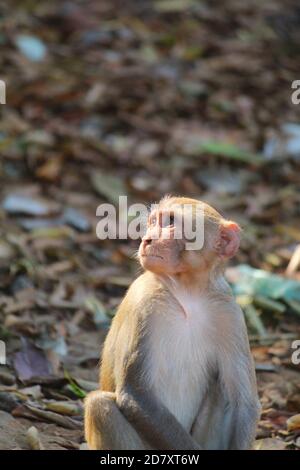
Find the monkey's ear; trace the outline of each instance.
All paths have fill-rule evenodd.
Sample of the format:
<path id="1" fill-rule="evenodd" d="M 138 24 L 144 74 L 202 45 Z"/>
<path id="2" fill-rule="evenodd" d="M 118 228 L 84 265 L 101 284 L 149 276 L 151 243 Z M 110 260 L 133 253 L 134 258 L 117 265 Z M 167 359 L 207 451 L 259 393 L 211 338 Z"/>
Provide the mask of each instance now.
<path id="1" fill-rule="evenodd" d="M 216 251 L 221 258 L 226 259 L 233 257 L 237 253 L 240 243 L 240 228 L 238 224 L 232 221 L 222 220 L 220 225 L 218 237 L 215 246 Z"/>

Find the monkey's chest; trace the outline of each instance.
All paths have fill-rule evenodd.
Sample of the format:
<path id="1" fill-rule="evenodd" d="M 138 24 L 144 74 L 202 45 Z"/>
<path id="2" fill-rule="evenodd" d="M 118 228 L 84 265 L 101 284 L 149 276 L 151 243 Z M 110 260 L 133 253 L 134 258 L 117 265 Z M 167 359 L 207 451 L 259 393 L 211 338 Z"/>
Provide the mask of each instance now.
<path id="1" fill-rule="evenodd" d="M 176 417 L 181 424 L 188 430 L 190 430 L 196 416 L 207 391 L 210 380 L 216 370 L 215 366 L 216 362 L 214 340 L 214 329 L 208 314 L 200 308 L 195 308 L 194 310 L 190 309 L 187 316 L 183 315 L 181 311 L 166 315 L 162 315 L 156 319 L 154 337 L 156 342 L 152 346 L 151 382 L 154 392 L 159 399 Z"/>

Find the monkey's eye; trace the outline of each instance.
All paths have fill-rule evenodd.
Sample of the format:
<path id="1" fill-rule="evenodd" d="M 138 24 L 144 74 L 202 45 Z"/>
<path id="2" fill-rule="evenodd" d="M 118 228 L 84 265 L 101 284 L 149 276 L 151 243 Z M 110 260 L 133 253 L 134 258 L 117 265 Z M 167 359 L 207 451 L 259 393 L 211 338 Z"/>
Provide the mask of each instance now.
<path id="1" fill-rule="evenodd" d="M 175 218 L 174 214 L 170 214 L 169 219 L 170 225 L 174 225 L 175 219 Z"/>
<path id="2" fill-rule="evenodd" d="M 175 218 L 174 214 L 165 214 L 163 217 L 163 225 L 164 227 L 173 226 L 174 224 Z"/>

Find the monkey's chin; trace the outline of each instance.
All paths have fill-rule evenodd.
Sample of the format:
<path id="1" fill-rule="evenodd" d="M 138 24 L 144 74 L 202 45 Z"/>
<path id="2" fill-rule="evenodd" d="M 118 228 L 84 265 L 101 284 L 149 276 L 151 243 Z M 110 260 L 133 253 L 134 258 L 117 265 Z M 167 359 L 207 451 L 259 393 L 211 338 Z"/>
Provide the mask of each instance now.
<path id="1" fill-rule="evenodd" d="M 166 265 L 165 267 L 165 262 L 163 257 L 158 255 L 141 255 L 140 258 L 140 263 L 142 267 L 146 270 L 148 270 L 155 273 L 160 273 L 164 271 L 165 271 Z"/>

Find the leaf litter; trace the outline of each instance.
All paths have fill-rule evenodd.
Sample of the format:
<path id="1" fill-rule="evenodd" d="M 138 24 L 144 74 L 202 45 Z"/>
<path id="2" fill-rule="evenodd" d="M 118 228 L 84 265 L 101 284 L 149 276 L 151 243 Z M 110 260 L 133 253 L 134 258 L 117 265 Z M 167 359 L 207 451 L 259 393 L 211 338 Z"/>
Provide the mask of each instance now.
<path id="1" fill-rule="evenodd" d="M 299 413 L 300 409 L 299 366 L 291 362 L 292 342 L 300 338 L 299 205 L 300 201 L 299 140 L 299 109 L 291 103 L 291 84 L 298 72 L 298 26 L 290 19 L 297 17 L 292 0 L 285 7 L 277 0 L 248 5 L 232 0 L 222 3 L 160 0 L 146 6 L 143 2 L 89 1 L 84 4 L 44 0 L 30 4 L 13 0 L 13 8 L 7 4 L 1 6 L 0 64 L 9 87 L 7 104 L 1 107 L 0 164 L 0 339 L 6 341 L 7 361 L 0 368 L 0 427 L 7 431 L 0 434 L 0 449 L 84 449 L 82 410 L 85 394 L 97 388 L 99 354 L 112 316 L 128 286 L 139 271 L 133 258 L 138 241 L 111 240 L 99 241 L 95 235 L 97 205 L 104 202 L 117 202 L 119 195 L 128 195 L 131 202 L 154 202 L 166 193 L 184 194 L 205 200 L 239 223 L 243 229 L 240 253 L 226 272 L 238 301 L 244 310 L 254 357 L 263 412 L 258 427 L 254 449 L 299 449 Z"/>

